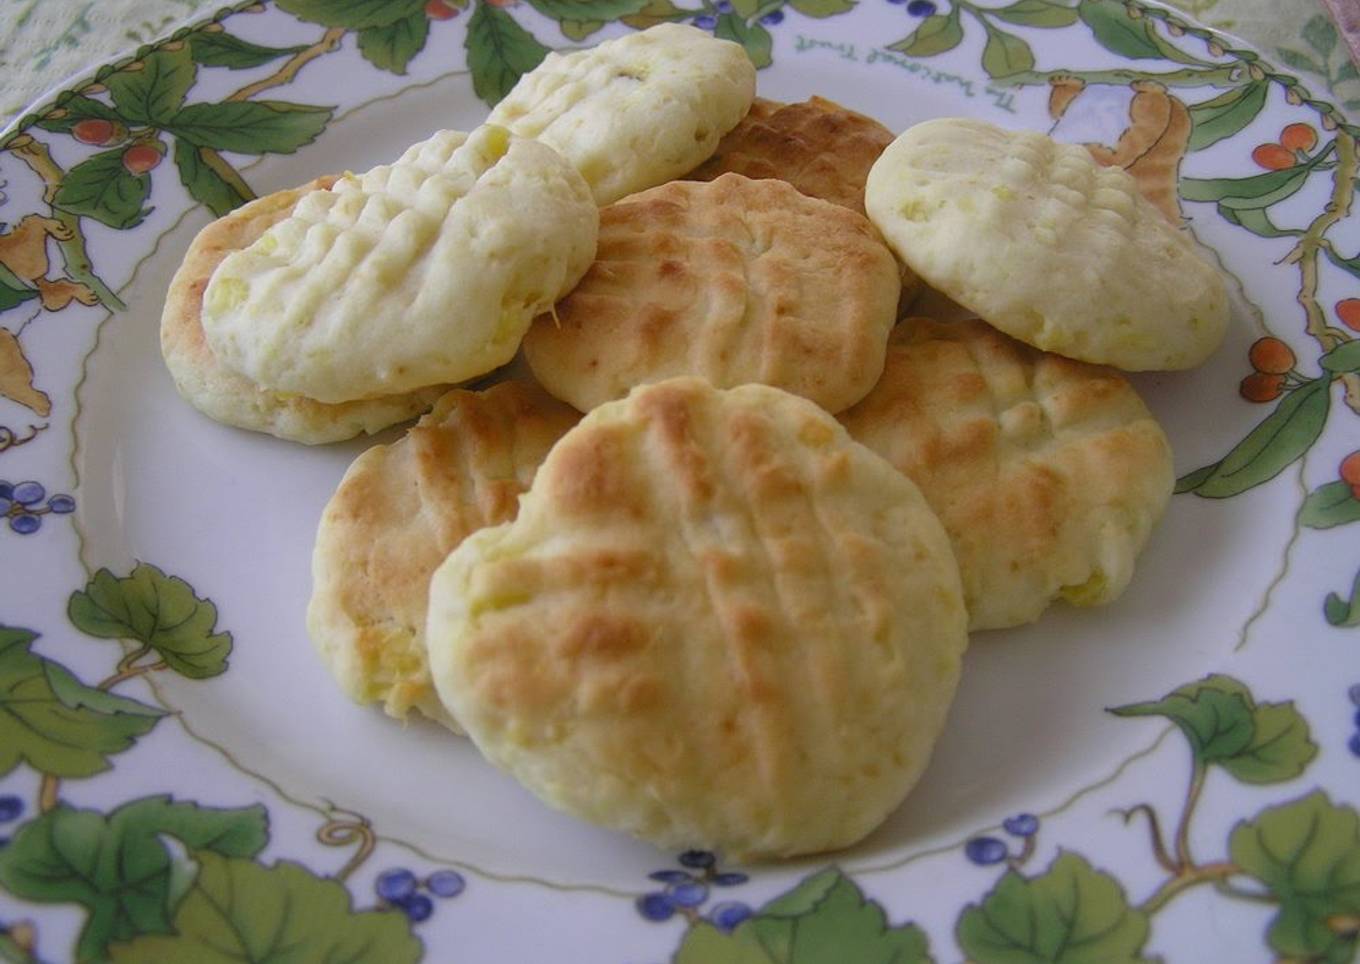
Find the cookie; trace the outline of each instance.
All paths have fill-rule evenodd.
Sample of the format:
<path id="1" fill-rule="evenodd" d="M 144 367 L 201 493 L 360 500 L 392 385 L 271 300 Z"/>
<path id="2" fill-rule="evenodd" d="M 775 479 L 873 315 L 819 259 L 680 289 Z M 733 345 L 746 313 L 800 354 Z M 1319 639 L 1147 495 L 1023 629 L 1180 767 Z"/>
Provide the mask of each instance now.
<path id="1" fill-rule="evenodd" d="M 551 148 L 485 125 L 470 134 L 446 130 L 409 149 L 396 163 L 338 179 L 330 191 L 306 193 L 290 214 L 245 249 L 228 255 L 215 270 L 204 296 L 202 319 L 209 346 L 223 363 L 263 386 L 328 402 L 362 399 L 471 379 L 510 361 L 532 318 L 573 287 L 593 259 L 599 213 L 581 176 Z"/>
<path id="2" fill-rule="evenodd" d="M 427 641 L 436 690 L 484 754 L 552 806 L 666 847 L 714 847 L 735 858 L 796 855 L 847 846 L 871 831 L 899 804 L 925 766 L 952 699 L 967 638 L 958 574 L 944 531 L 915 486 L 883 460 L 849 438 L 833 418 L 804 399 L 758 384 L 722 391 L 697 378 L 678 378 L 639 389 L 588 414 L 549 454 L 513 523 L 482 530 L 461 543 L 431 580 Z"/>
<path id="3" fill-rule="evenodd" d="M 1117 599 L 1131 581 L 1137 557 L 1166 506 L 1174 483 L 1171 450 L 1162 430 L 1130 384 L 1117 372 L 1030 348 L 977 320 L 942 323 L 919 317 L 904 320 L 893 333 L 883 376 L 869 396 L 840 417 L 851 435 L 885 458 L 918 485 L 948 531 L 961 571 L 971 630 L 993 629 L 1031 622 L 1058 597 L 1085 607 Z"/>
<path id="4" fill-rule="evenodd" d="M 757 98 L 743 120 L 720 141 L 713 156 L 686 176 L 691 179 L 710 180 L 730 171 L 753 179 L 773 178 L 787 181 L 803 193 L 864 213 L 864 187 L 870 168 L 895 137 L 891 131 L 873 119 L 815 95 L 805 102 L 789 104 Z"/>
<path id="5" fill-rule="evenodd" d="M 684 374 L 700 375 L 721 388 L 757 381 L 801 395 L 835 413 L 864 397 L 877 379 L 901 288 L 897 262 L 865 218 L 837 205 L 803 195 L 782 180 L 756 180 L 729 173 L 711 182 L 676 181 L 645 191 L 602 209 L 599 254 L 580 284 L 549 314 L 536 319 L 524 341 L 525 356 L 536 376 L 551 393 L 583 411 L 626 394 L 633 386 Z"/>
<path id="6" fill-rule="evenodd" d="M 552 445 L 578 420 L 579 415 L 528 382 L 503 382 L 483 392 L 451 390 L 400 441 L 367 449 L 353 462 L 322 513 L 313 558 L 313 590 L 308 609 L 308 627 L 312 640 L 344 691 L 358 702 L 381 702 L 387 714 L 403 719 L 412 708 L 457 730 L 432 690 L 423 646 L 429 577 L 450 551 L 477 529 L 514 519 L 521 495 Z"/>
<path id="7" fill-rule="evenodd" d="M 566 54 L 552 52 L 533 70 L 523 75 L 508 95 L 495 106 L 488 120 L 525 137 L 532 137 L 558 150 L 582 172 L 600 206 L 683 175 L 712 154 L 721 137 L 735 126 L 750 106 L 755 93 L 755 68 L 741 46 L 688 25 L 665 23 Z"/>
<path id="8" fill-rule="evenodd" d="M 328 189 L 337 178 L 324 176 L 301 188 L 279 191 L 253 201 L 210 223 L 194 238 L 169 286 L 161 321 L 160 337 L 163 357 L 180 394 L 197 409 L 219 422 L 307 444 L 336 442 L 365 433 L 372 433 L 425 412 L 448 386 L 435 386 L 406 393 L 330 405 L 300 395 L 267 390 L 219 362 L 207 343 L 201 321 L 203 293 L 216 266 L 231 253 L 246 248 L 274 225 L 288 216 L 300 197 L 309 192 Z"/>
<path id="9" fill-rule="evenodd" d="M 1230 315 L 1226 286 L 1221 272 L 1202 257 L 1188 234 L 1172 227 L 1123 169 L 1100 166 L 1083 147 L 1057 143 L 1040 133 L 1006 130 L 978 120 L 945 118 L 919 124 L 899 136 L 872 167 L 865 190 L 868 214 L 900 258 L 927 283 L 1005 332 L 1040 349 L 1128 370 L 1186 369 L 1202 363 L 1223 340 Z"/>

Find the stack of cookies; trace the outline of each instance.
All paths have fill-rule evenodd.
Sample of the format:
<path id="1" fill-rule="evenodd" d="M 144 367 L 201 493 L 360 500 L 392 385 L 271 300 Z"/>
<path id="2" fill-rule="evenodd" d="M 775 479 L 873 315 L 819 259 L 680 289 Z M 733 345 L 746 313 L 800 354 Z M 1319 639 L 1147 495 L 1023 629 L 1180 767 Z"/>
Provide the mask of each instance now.
<path id="1" fill-rule="evenodd" d="M 735 858 L 789 856 L 844 847 L 864 837 L 898 806 L 924 769 L 952 702 L 969 633 L 1032 622 L 1056 599 L 1089 606 L 1118 598 L 1172 490 L 1167 438 L 1118 369 L 1179 368 L 1201 363 L 1224 336 L 1228 306 L 1222 279 L 1119 169 L 1100 168 L 1085 150 L 967 120 L 935 120 L 895 137 L 875 121 L 817 97 L 791 106 L 754 98 L 754 71 L 739 46 L 669 23 L 568 55 L 549 54 L 471 134 L 440 132 L 390 165 L 262 198 L 204 229 L 171 287 L 162 328 L 164 356 L 184 396 L 217 420 L 311 443 L 370 432 L 434 406 L 403 439 L 360 455 L 325 508 L 317 537 L 308 623 L 313 640 L 347 694 L 403 718 L 413 709 L 461 734 L 550 805 L 667 847 L 719 848 Z M 923 281 L 977 318 L 949 323 L 902 315 Z M 484 376 L 520 355 L 519 374 L 479 391 L 448 387 Z"/>

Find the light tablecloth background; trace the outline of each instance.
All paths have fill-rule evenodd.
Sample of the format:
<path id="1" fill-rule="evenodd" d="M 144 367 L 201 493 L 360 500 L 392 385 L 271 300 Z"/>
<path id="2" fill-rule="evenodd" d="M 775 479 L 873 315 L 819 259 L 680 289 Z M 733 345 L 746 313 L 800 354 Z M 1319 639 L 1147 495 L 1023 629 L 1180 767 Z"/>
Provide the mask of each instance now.
<path id="1" fill-rule="evenodd" d="M 33 100 L 68 77 L 166 33 L 185 20 L 204 15 L 221 6 L 223 0 L 0 0 L 0 126 L 9 122 Z M 1208 25 L 1239 35 L 1299 75 L 1314 89 L 1331 88 L 1332 100 L 1354 117 L 1360 117 L 1360 75 L 1321 0 L 1168 0 Z M 1329 0 L 1343 21 L 1360 19 L 1360 0 Z"/>

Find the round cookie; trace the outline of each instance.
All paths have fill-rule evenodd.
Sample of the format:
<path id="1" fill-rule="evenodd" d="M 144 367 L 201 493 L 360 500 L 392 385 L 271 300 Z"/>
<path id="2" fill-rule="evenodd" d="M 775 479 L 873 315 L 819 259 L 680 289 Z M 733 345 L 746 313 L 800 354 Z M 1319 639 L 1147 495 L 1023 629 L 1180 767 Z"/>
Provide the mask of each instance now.
<path id="1" fill-rule="evenodd" d="M 839 417 L 852 436 L 883 456 L 917 484 L 948 530 L 960 568 L 972 630 L 1003 628 L 1032 621 L 1057 597 L 1082 606 L 1111 602 L 1123 592 L 1132 577 L 1135 560 L 1165 508 L 1174 484 L 1171 450 L 1163 432 L 1133 388 L 1118 372 L 1031 349 L 977 320 L 944 323 L 911 317 L 894 330 L 882 379 L 866 399 Z"/>
<path id="2" fill-rule="evenodd" d="M 246 204 L 205 226 L 191 243 L 170 284 L 161 321 L 161 351 L 179 393 L 196 408 L 219 422 L 307 444 L 336 442 L 365 433 L 372 433 L 425 412 L 448 386 L 436 386 L 402 394 L 334 404 L 265 389 L 222 364 L 208 346 L 201 323 L 202 296 L 215 267 L 231 253 L 247 247 L 290 213 L 299 198 L 308 192 L 328 189 L 337 178 L 324 176 L 300 188 L 275 192 Z"/>
<path id="3" fill-rule="evenodd" d="M 872 167 L 866 187 L 866 211 L 899 257 L 926 282 L 1003 331 L 1040 349 L 1128 370 L 1181 369 L 1201 364 L 1223 340 L 1230 313 L 1223 275 L 1200 255 L 1189 235 L 1172 226 L 1121 168 L 1100 166 L 1083 147 L 1058 143 L 1039 133 L 1006 130 L 978 120 L 947 118 L 920 123 L 899 136 Z"/>
<path id="4" fill-rule="evenodd" d="M 397 162 L 338 179 L 330 191 L 306 193 L 285 218 L 246 248 L 228 255 L 214 272 L 204 295 L 202 321 L 209 345 L 222 362 L 264 386 L 328 402 L 355 400 L 474 378 L 511 360 L 531 319 L 576 284 L 594 257 L 598 210 L 582 177 L 552 148 L 485 125 L 469 134 L 446 130 L 407 150 Z"/>
<path id="5" fill-rule="evenodd" d="M 582 172 L 600 206 L 682 175 L 710 156 L 723 135 L 737 124 L 753 102 L 756 80 L 755 69 L 743 47 L 688 25 L 664 23 L 567 54 L 551 52 L 498 103 L 487 120 L 525 137 L 532 137 L 558 150 Z"/>
<path id="6" fill-rule="evenodd" d="M 486 757 L 556 808 L 667 847 L 714 847 L 733 857 L 791 856 L 847 846 L 871 831 L 896 807 L 924 769 L 951 702 L 967 637 L 957 570 L 943 529 L 914 486 L 879 457 L 851 440 L 831 417 L 804 399 L 758 384 L 722 391 L 697 378 L 678 378 L 639 389 L 590 413 L 554 447 L 523 500 L 517 521 L 477 532 L 453 552 L 431 580 L 427 641 L 436 690 Z"/>
<path id="7" fill-rule="evenodd" d="M 697 180 L 711 180 L 729 171 L 754 179 L 774 178 L 787 181 L 803 193 L 864 213 L 864 187 L 870 168 L 895 137 L 889 129 L 873 119 L 815 95 L 805 102 L 786 104 L 757 97 L 743 120 L 719 142 L 713 156 L 685 177 Z"/>
<path id="8" fill-rule="evenodd" d="M 313 591 L 307 611 L 310 637 L 345 692 L 358 702 L 381 702 L 389 715 L 403 719 L 412 707 L 458 731 L 432 689 L 425 655 L 424 632 L 429 577 L 453 548 L 478 529 L 514 519 L 519 499 L 551 447 L 580 417 L 529 382 L 503 382 L 483 392 L 451 390 L 399 442 L 372 447 L 355 459 L 322 513 L 313 556 Z"/>
<path id="9" fill-rule="evenodd" d="M 894 321 L 901 284 L 897 263 L 867 219 L 830 202 L 807 197 L 782 180 L 756 180 L 729 173 L 711 182 L 676 181 L 645 191 L 602 209 L 598 257 L 579 285 L 548 314 L 536 319 L 523 343 L 525 357 L 545 389 L 583 411 L 625 395 L 633 386 L 684 374 L 700 375 L 721 388 L 757 381 L 801 395 L 835 413 L 867 394 L 881 372 L 884 347 Z"/>

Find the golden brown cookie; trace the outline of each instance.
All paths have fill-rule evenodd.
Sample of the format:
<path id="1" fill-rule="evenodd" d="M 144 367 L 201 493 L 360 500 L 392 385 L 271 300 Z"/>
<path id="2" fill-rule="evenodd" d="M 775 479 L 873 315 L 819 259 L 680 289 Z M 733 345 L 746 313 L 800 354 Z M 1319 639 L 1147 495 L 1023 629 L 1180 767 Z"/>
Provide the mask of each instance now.
<path id="1" fill-rule="evenodd" d="M 271 227 L 288 216 L 299 199 L 313 190 L 327 190 L 338 178 L 326 175 L 296 189 L 282 190 L 257 199 L 207 225 L 193 240 L 169 287 L 161 321 L 161 346 L 164 359 L 181 395 L 204 414 L 226 424 L 309 444 L 333 442 L 377 431 L 425 412 L 448 386 L 436 386 L 407 393 L 331 405 L 298 395 L 267 390 L 218 361 L 207 342 L 201 322 L 203 295 L 214 269 L 230 254 L 250 246 Z"/>
<path id="2" fill-rule="evenodd" d="M 576 422 L 580 415 L 528 382 L 503 382 L 483 392 L 451 390 L 397 443 L 372 447 L 355 459 L 322 514 L 313 557 L 313 592 L 308 611 L 308 627 L 314 643 L 346 693 L 359 702 L 381 701 L 389 714 L 401 719 L 413 707 L 457 730 L 431 689 L 423 642 L 429 576 L 452 549 L 473 531 L 515 518 L 519 498 L 552 445 Z"/>
<path id="3" fill-rule="evenodd" d="M 919 486 L 949 532 L 962 575 L 972 630 L 999 628 L 1033 621 L 1057 597 L 1081 606 L 1115 600 L 1131 581 L 1135 559 L 1167 504 L 1173 485 L 1172 455 L 1165 435 L 1131 385 L 1115 371 L 1032 349 L 977 320 L 945 323 L 910 317 L 894 330 L 882 379 L 866 399 L 839 417 L 853 436 L 886 458 Z"/>
<path id="4" fill-rule="evenodd" d="M 686 374 L 700 375 L 720 387 L 760 382 L 806 397 L 835 413 L 865 396 L 877 379 L 901 288 L 897 263 L 866 218 L 837 205 L 803 195 L 786 183 L 727 174 L 711 182 L 675 181 L 637 194 L 602 209 L 598 257 L 580 284 L 549 314 L 537 317 L 522 346 L 534 374 L 551 393 L 583 411 L 624 395 L 635 385 Z"/>
<path id="5" fill-rule="evenodd" d="M 729 171 L 754 179 L 774 178 L 786 181 L 803 193 L 864 213 L 864 185 L 871 167 L 895 135 L 876 120 L 815 95 L 805 102 L 786 104 L 757 97 L 745 118 L 719 142 L 715 155 L 685 177 L 697 180 L 711 180 Z"/>
<path id="6" fill-rule="evenodd" d="M 786 856 L 847 846 L 875 828 L 913 786 L 929 757 L 954 692 L 967 633 L 958 575 L 945 533 L 915 486 L 808 401 L 759 384 L 722 391 L 694 377 L 645 386 L 590 413 L 556 445 L 544 463 L 514 522 L 476 532 L 452 553 L 431 581 L 427 644 L 437 691 L 485 755 L 554 807 L 667 847 L 717 847 L 730 856 Z"/>

